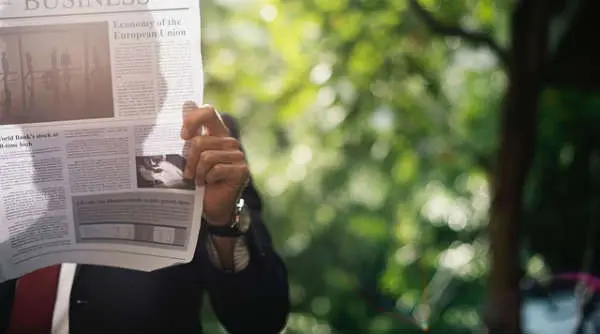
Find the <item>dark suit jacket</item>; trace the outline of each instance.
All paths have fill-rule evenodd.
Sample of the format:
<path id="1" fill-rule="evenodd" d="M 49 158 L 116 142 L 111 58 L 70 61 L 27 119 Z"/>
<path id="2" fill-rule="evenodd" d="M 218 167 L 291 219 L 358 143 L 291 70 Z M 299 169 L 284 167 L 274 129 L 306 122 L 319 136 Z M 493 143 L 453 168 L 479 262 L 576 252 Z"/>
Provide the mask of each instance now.
<path id="1" fill-rule="evenodd" d="M 207 230 L 202 230 L 195 257 L 191 263 L 147 273 L 114 268 L 85 265 L 80 266 L 73 285 L 70 303 L 70 333 L 201 333 L 200 314 L 204 292 L 208 293 L 213 308 L 220 321 L 230 333 L 277 333 L 284 328 L 290 308 L 286 267 L 272 248 L 270 237 L 261 218 L 261 199 L 251 182 L 243 193 L 253 216 L 253 227 L 248 237 L 251 259 L 249 266 L 240 273 L 227 273 L 215 267 L 209 260 L 206 248 Z M 15 280 L 0 284 L 0 331 L 5 332 L 14 296 Z M 237 130 L 229 117 L 224 118 L 237 137 Z"/>

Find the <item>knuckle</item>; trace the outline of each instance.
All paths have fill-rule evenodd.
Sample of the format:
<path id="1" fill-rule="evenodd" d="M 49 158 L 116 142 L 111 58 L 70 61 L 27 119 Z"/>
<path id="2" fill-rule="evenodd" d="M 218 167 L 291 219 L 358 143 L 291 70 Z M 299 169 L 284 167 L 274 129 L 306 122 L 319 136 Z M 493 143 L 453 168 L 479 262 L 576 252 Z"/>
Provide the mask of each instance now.
<path id="1" fill-rule="evenodd" d="M 200 153 L 199 159 L 199 163 L 201 164 L 208 165 L 211 161 L 213 156 L 213 152 L 209 151 L 204 151 Z"/>
<path id="2" fill-rule="evenodd" d="M 200 111 L 200 109 L 196 107 L 191 107 L 193 108 L 189 108 L 188 112 L 185 115 L 183 120 L 183 124 L 186 125 L 193 125 L 195 121 L 198 117 L 198 115 Z"/>
<path id="3" fill-rule="evenodd" d="M 243 164 L 239 166 L 240 173 L 241 175 L 244 179 L 248 177 L 250 173 L 249 168 L 247 164 Z"/>
<path id="4" fill-rule="evenodd" d="M 188 124 L 192 121 L 193 115 L 197 110 L 196 108 L 190 108 L 184 116 L 183 121 L 184 125 Z"/>
<path id="5" fill-rule="evenodd" d="M 237 161 L 241 161 L 245 160 L 245 154 L 241 151 L 238 150 L 233 152 L 234 158 Z"/>
<path id="6" fill-rule="evenodd" d="M 216 164 L 216 165 L 212 167 L 209 174 L 215 177 L 219 176 L 226 175 L 225 170 L 226 167 L 224 165 L 220 164 Z"/>
<path id="7" fill-rule="evenodd" d="M 213 114 L 216 114 L 216 109 L 213 105 L 209 104 L 205 104 L 200 108 L 206 112 Z"/>
<path id="8" fill-rule="evenodd" d="M 205 165 L 200 162 L 198 162 L 193 168 L 195 169 L 196 173 L 197 176 L 201 175 L 205 170 Z"/>
<path id="9" fill-rule="evenodd" d="M 203 138 L 200 136 L 196 136 L 192 138 L 191 143 L 192 148 L 198 149 L 202 147 L 203 142 Z"/>
<path id="10" fill-rule="evenodd" d="M 240 144 L 238 139 L 231 137 L 224 137 L 223 140 L 224 144 L 224 149 L 229 150 L 237 150 L 240 148 Z"/>

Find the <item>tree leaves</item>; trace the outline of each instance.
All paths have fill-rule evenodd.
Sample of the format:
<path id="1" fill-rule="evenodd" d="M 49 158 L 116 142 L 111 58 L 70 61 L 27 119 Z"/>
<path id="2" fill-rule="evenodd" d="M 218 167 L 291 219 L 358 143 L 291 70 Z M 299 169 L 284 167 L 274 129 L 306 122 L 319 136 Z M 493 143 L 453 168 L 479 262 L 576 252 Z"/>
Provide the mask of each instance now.
<path id="1" fill-rule="evenodd" d="M 407 314 L 423 296 L 439 267 L 441 254 L 457 240 L 466 245 L 473 244 L 486 218 L 487 184 L 483 172 L 496 141 L 496 116 L 504 83 L 493 55 L 464 42 L 436 35 L 409 6 L 409 0 L 337 0 L 287 1 L 271 0 L 224 6 L 209 2 L 202 2 L 207 39 L 205 47 L 206 101 L 239 118 L 251 169 L 265 203 L 265 216 L 278 250 L 285 256 L 296 295 L 289 330 L 300 333 L 331 329 L 362 333 L 376 329 L 387 330 L 416 329 L 418 325 L 394 314 Z M 468 282 L 469 293 L 444 298 L 443 305 L 422 301 L 431 311 L 432 329 L 444 330 L 480 326 L 467 307 L 477 308 L 485 279 L 480 269 L 470 277 L 449 273 L 451 282 Z M 420 1 L 443 24 L 492 31 L 492 37 L 504 33 L 494 30 L 495 22 L 506 18 L 506 10 L 489 12 L 496 2 Z M 453 285 L 432 285 L 430 295 L 452 296 Z M 457 312 L 470 320 L 455 324 L 437 312 Z M 426 203 L 439 213 L 434 220 L 423 212 Z M 476 188 L 460 187 L 461 180 L 477 184 Z M 451 206 L 434 201 L 442 193 Z M 479 263 L 480 254 L 476 253 L 471 263 Z"/>

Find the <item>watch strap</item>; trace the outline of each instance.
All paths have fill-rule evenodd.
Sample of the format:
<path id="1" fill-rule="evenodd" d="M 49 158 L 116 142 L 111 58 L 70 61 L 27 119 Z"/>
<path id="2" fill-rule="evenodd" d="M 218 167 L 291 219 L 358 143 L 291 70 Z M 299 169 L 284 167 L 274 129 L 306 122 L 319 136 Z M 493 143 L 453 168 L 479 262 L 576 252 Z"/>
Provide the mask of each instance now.
<path id="1" fill-rule="evenodd" d="M 247 228 L 243 228 L 241 225 L 242 216 L 247 208 L 244 199 L 240 197 L 236 202 L 233 213 L 231 223 L 227 225 L 216 225 L 210 224 L 207 220 L 203 218 L 203 220 L 206 224 L 208 232 L 212 235 L 224 237 L 238 237 L 246 235 L 250 226 Z"/>
<path id="2" fill-rule="evenodd" d="M 243 236 L 247 233 L 242 232 L 241 230 L 235 228 L 230 225 L 225 225 L 223 226 L 210 224 L 208 221 L 204 220 L 207 230 L 211 235 L 223 237 L 238 237 Z"/>

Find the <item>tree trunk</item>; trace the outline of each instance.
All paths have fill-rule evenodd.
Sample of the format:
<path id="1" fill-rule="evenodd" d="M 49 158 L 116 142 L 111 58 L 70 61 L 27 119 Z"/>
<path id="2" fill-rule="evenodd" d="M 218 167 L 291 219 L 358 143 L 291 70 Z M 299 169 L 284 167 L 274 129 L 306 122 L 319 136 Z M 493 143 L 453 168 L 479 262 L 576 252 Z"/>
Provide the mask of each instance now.
<path id="1" fill-rule="evenodd" d="M 488 306 L 485 316 L 489 333 L 521 333 L 520 308 L 521 301 L 519 287 L 520 276 L 519 249 L 519 227 L 521 212 L 523 186 L 533 158 L 535 143 L 536 123 L 539 93 L 541 89 L 547 50 L 549 11 L 545 0 L 522 0 L 517 3 L 512 19 L 512 47 L 509 59 L 508 86 L 502 112 L 500 143 L 493 180 L 493 191 L 489 222 L 490 252 L 490 262 L 491 266 L 488 290 Z"/>

